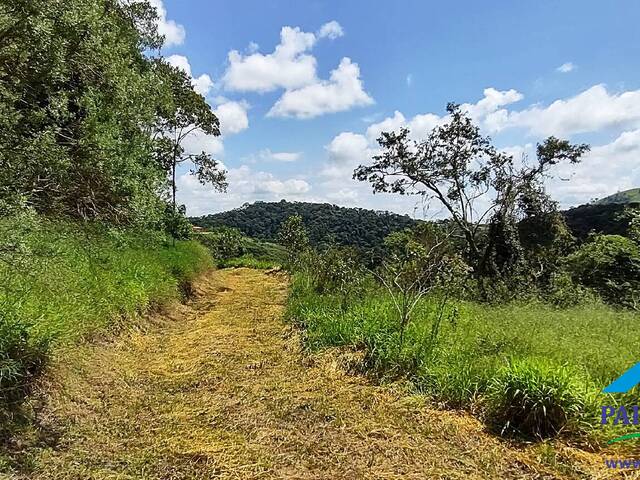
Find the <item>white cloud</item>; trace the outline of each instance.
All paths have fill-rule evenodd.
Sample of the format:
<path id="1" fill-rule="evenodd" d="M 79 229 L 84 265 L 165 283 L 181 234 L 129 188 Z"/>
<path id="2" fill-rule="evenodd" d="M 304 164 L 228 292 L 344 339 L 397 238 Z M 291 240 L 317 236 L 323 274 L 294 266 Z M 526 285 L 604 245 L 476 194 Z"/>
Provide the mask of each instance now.
<path id="1" fill-rule="evenodd" d="M 561 73 L 568 73 L 576 69 L 577 67 L 571 62 L 567 62 L 557 67 L 556 71 L 557 71 Z"/>
<path id="2" fill-rule="evenodd" d="M 563 207 L 585 203 L 594 198 L 602 198 L 616 192 L 640 186 L 640 165 L 637 160 L 640 156 L 640 129 L 622 132 L 616 139 L 607 144 L 593 147 L 591 151 L 583 157 L 581 164 L 573 165 L 563 165 L 556 170 L 556 177 L 550 182 L 549 189 L 553 197 L 559 199 Z"/>
<path id="3" fill-rule="evenodd" d="M 294 162 L 299 160 L 302 156 L 301 152 L 273 152 L 269 149 L 265 149 L 260 152 L 260 158 L 263 160 L 270 160 L 282 162 Z"/>
<path id="4" fill-rule="evenodd" d="M 359 164 L 368 162 L 371 158 L 373 152 L 366 137 L 362 135 L 349 132 L 343 132 L 336 136 L 325 148 L 328 154 L 328 161 L 321 171 L 321 175 L 333 179 L 351 179 L 354 170 Z"/>
<path id="5" fill-rule="evenodd" d="M 322 80 L 299 89 L 286 91 L 269 112 L 267 116 L 278 117 L 312 118 L 323 114 L 344 111 L 357 106 L 366 106 L 374 103 L 373 99 L 364 91 L 358 65 L 345 57 L 341 61 L 337 69 L 333 70 L 328 81 Z"/>
<path id="6" fill-rule="evenodd" d="M 180 175 L 177 182 L 179 201 L 187 206 L 188 215 L 200 215 L 216 211 L 220 211 L 238 207 L 247 202 L 252 202 L 257 200 L 270 201 L 276 201 L 283 198 L 310 199 L 304 195 L 310 192 L 311 186 L 305 180 L 297 178 L 280 179 L 270 172 L 256 171 L 245 165 L 229 170 L 227 177 L 229 185 L 227 193 L 216 192 L 211 186 L 200 184 L 195 177 L 186 173 Z"/>
<path id="7" fill-rule="evenodd" d="M 474 104 L 470 104 L 466 103 L 461 105 L 462 109 L 467 111 L 471 117 L 477 121 L 482 121 L 487 116 L 496 112 L 499 108 L 522 100 L 524 97 L 521 93 L 513 89 L 504 91 L 500 91 L 494 88 L 486 88 L 483 92 L 483 98 Z"/>
<path id="8" fill-rule="evenodd" d="M 172 20 L 167 19 L 167 12 L 162 0 L 149 0 L 149 2 L 157 11 L 158 17 L 158 32 L 165 37 L 165 41 L 164 45 L 167 47 L 171 46 L 180 45 L 184 42 L 186 35 L 184 27 Z"/>
<path id="9" fill-rule="evenodd" d="M 344 35 L 344 31 L 342 27 L 338 22 L 334 20 L 327 23 L 323 25 L 320 29 L 317 34 L 318 38 L 324 38 L 335 39 Z"/>
<path id="10" fill-rule="evenodd" d="M 224 151 L 224 145 L 221 137 L 217 137 L 206 134 L 200 130 L 195 130 L 185 138 L 182 145 L 187 154 L 199 154 L 203 152 L 207 153 L 215 157 L 221 156 Z"/>
<path id="11" fill-rule="evenodd" d="M 191 77 L 194 90 L 201 95 L 206 97 L 213 87 L 214 83 L 209 75 L 203 74 L 196 78 L 192 74 L 192 70 L 188 58 L 182 55 L 172 55 L 166 58 L 166 60 L 170 65 L 181 69 Z"/>
<path id="12" fill-rule="evenodd" d="M 229 65 L 223 77 L 223 83 L 229 90 L 266 92 L 281 88 L 296 88 L 313 82 L 316 77 L 316 59 L 307 53 L 314 45 L 317 37 L 312 33 L 303 32 L 297 27 L 284 26 L 280 34 L 280 43 L 275 49 L 273 53 L 265 54 L 251 51 L 258 46 L 251 43 L 248 55 L 244 56 L 236 50 L 232 50 L 228 55 Z"/>
<path id="13" fill-rule="evenodd" d="M 552 135 L 559 136 L 569 136 L 573 134 L 592 132 L 612 128 L 635 128 L 640 125 L 640 90 L 628 91 L 619 94 L 609 93 L 604 85 L 600 84 L 592 87 L 567 100 L 557 100 L 548 106 L 535 105 L 521 111 L 508 111 L 503 109 L 496 112 L 492 124 L 492 130 L 498 132 L 507 128 L 519 127 L 524 128 L 531 134 L 542 136 Z"/>
<path id="14" fill-rule="evenodd" d="M 238 133 L 250 127 L 247 113 L 248 105 L 245 101 L 232 101 L 225 99 L 221 99 L 221 103 L 218 104 L 214 110 L 214 112 L 220 121 L 220 126 L 222 135 L 225 136 Z"/>
<path id="15" fill-rule="evenodd" d="M 406 77 L 406 83 L 408 87 L 411 87 L 413 82 L 413 78 L 412 74 L 408 74 Z"/>

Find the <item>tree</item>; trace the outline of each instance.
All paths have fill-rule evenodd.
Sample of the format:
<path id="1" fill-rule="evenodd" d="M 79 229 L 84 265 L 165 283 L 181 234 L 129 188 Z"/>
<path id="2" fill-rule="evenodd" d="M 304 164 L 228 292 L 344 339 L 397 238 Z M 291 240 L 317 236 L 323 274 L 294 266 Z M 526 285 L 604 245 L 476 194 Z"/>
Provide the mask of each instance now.
<path id="1" fill-rule="evenodd" d="M 400 345 L 402 345 L 406 328 L 411 319 L 413 311 L 423 297 L 441 287 L 445 290 L 438 307 L 432 328 L 431 338 L 428 344 L 432 345 L 438 335 L 440 324 L 450 291 L 466 274 L 464 264 L 452 253 L 448 242 L 450 234 L 434 224 L 424 224 L 413 230 L 407 230 L 389 235 L 385 241 L 387 254 L 379 267 L 372 271 L 389 293 L 397 312 L 400 332 Z"/>
<path id="2" fill-rule="evenodd" d="M 302 217 L 298 215 L 291 215 L 286 221 L 282 223 L 279 233 L 279 242 L 287 249 L 288 255 L 288 263 L 289 268 L 294 268 L 300 255 L 309 248 L 309 239 L 303 223 Z"/>
<path id="3" fill-rule="evenodd" d="M 195 166 L 191 171 L 202 185 L 209 184 L 219 191 L 225 191 L 227 186 L 226 179 L 226 171 L 219 169 L 220 164 L 209 154 L 205 152 L 196 153 L 188 152 L 184 147 L 184 142 L 190 135 L 199 134 L 220 136 L 219 121 L 204 98 L 194 91 L 190 78 L 183 70 L 170 65 L 161 58 L 155 61 L 155 69 L 165 88 L 166 94 L 165 101 L 160 105 L 155 126 L 156 154 L 159 162 L 169 172 L 171 187 L 171 198 L 174 215 L 178 214 L 176 199 L 177 186 L 176 181 L 177 166 L 189 160 Z"/>
<path id="4" fill-rule="evenodd" d="M 401 129 L 399 133 L 385 131 L 378 140 L 383 152 L 373 157 L 372 165 L 360 166 L 354 171 L 354 179 L 370 182 L 374 192 L 389 192 L 403 194 L 415 194 L 437 199 L 447 210 L 465 244 L 466 257 L 477 277 L 504 275 L 513 270 L 522 254 L 516 226 L 518 214 L 526 213 L 526 208 L 547 197 L 541 184 L 550 167 L 561 162 L 577 163 L 589 147 L 585 145 L 574 145 L 551 136 L 537 147 L 537 160 L 531 166 L 523 157 L 523 166 L 517 166 L 512 156 L 498 151 L 458 105 L 450 103 L 447 107 L 450 121 L 432 130 L 423 141 L 415 142 L 410 141 L 408 129 Z"/>
<path id="5" fill-rule="evenodd" d="M 155 28 L 157 13 L 147 2 L 60 0 L 0 0 L 0 199 L 16 204 L 24 202 L 41 213 L 58 214 L 84 219 L 98 219 L 114 223 L 153 222 L 161 215 L 162 207 L 158 194 L 165 182 L 163 171 L 152 157 L 152 144 L 148 130 L 155 116 L 158 83 L 149 58 L 143 52 L 159 47 L 161 40 Z"/>
<path id="6" fill-rule="evenodd" d="M 581 246 L 578 250 L 567 257 L 566 261 L 568 269 L 576 281 L 598 292 L 603 299 L 609 303 L 627 306 L 636 309 L 640 308 L 640 247 L 631 239 L 617 235 L 593 235 L 588 242 Z"/>

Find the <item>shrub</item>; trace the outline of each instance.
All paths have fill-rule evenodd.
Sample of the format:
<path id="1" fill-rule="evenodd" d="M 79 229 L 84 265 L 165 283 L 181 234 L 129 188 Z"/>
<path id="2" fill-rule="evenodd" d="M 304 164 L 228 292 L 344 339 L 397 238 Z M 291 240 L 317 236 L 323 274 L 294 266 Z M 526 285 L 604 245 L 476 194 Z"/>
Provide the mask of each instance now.
<path id="1" fill-rule="evenodd" d="M 503 433 L 511 431 L 527 436 L 545 438 L 559 434 L 570 420 L 577 417 L 581 414 L 586 403 L 576 380 L 577 375 L 565 366 L 559 366 L 550 362 L 530 358 L 519 360 L 512 360 L 504 367 L 498 370 L 494 379 L 490 382 L 487 394 L 489 417 Z"/>
<path id="2" fill-rule="evenodd" d="M 600 294 L 603 299 L 609 303 L 627 306 L 637 309 L 640 305 L 640 247 L 630 239 L 617 235 L 595 235 L 576 252 L 568 256 L 566 260 L 568 268 L 574 278 L 585 286 L 592 288 Z"/>
<path id="3" fill-rule="evenodd" d="M 239 230 L 234 228 L 220 227 L 211 232 L 204 233 L 197 235 L 197 239 L 210 250 L 214 258 L 219 262 L 223 262 L 230 259 L 241 256 L 244 252 L 242 243 L 243 237 Z"/>

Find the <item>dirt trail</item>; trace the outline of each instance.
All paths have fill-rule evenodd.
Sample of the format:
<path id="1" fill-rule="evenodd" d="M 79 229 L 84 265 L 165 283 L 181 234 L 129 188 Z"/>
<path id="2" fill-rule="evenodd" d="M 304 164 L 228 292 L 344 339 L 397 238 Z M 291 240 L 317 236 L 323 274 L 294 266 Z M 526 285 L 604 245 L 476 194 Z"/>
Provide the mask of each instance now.
<path id="1" fill-rule="evenodd" d="M 213 271 L 198 282 L 196 299 L 110 341 L 82 347 L 51 372 L 45 409 L 41 416 L 42 424 L 59 435 L 53 444 L 32 454 L 32 473 L 22 478 L 81 479 L 231 479 L 312 478 L 317 479 L 398 478 L 595 478 L 600 467 L 592 457 L 573 449 L 516 448 L 484 432 L 482 425 L 466 414 L 436 410 L 419 397 L 409 396 L 398 388 L 374 386 L 363 378 L 345 375 L 330 355 L 310 357 L 301 354 L 296 336 L 282 322 L 287 283 L 283 277 L 247 269 Z"/>

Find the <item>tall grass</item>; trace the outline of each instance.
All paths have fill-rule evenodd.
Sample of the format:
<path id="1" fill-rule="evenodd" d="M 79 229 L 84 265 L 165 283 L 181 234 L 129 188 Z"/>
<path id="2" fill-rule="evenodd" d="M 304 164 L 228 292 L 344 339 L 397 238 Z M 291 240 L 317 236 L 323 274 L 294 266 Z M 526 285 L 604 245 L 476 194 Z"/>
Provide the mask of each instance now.
<path id="1" fill-rule="evenodd" d="M 211 255 L 197 242 L 178 242 L 174 248 L 163 236 L 156 233 L 115 230 L 101 226 L 51 221 L 27 215 L 18 218 L 0 218 L 0 426 L 10 420 L 12 409 L 23 397 L 32 377 L 42 368 L 51 350 L 148 310 L 151 306 L 177 298 L 186 291 L 185 286 L 196 274 L 212 265 Z"/>
<path id="2" fill-rule="evenodd" d="M 404 376 L 411 380 L 416 389 L 449 406 L 477 411 L 502 432 L 516 432 L 530 436 L 543 437 L 566 431 L 596 431 L 600 405 L 619 403 L 638 404 L 638 389 L 625 396 L 613 398 L 600 393 L 601 389 L 640 359 L 640 319 L 636 313 L 618 310 L 596 303 L 561 309 L 540 302 L 512 303 L 498 306 L 459 301 L 448 307 L 437 340 L 430 336 L 436 317 L 438 296 L 425 299 L 418 305 L 403 342 L 399 342 L 399 330 L 391 299 L 380 289 L 370 286 L 366 293 L 352 299 L 345 310 L 338 297 L 317 294 L 302 275 L 297 274 L 293 280 L 287 315 L 289 319 L 304 328 L 306 348 L 316 350 L 331 346 L 340 346 L 364 351 L 365 368 L 380 378 Z"/>

